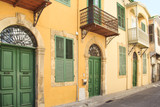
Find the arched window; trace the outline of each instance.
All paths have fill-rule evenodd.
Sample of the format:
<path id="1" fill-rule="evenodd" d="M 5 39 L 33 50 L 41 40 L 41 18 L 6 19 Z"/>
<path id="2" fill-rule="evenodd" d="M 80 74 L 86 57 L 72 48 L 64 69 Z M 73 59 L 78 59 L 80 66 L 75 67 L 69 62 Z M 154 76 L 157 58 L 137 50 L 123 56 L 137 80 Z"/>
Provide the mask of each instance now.
<path id="1" fill-rule="evenodd" d="M 99 47 L 95 44 L 94 44 L 90 46 L 89 51 L 90 56 L 95 56 L 100 57 L 101 56 L 101 52 Z"/>
<path id="2" fill-rule="evenodd" d="M 2 43 L 12 44 L 21 46 L 36 47 L 37 47 L 37 43 L 35 38 L 31 31 L 28 29 L 22 26 L 17 25 L 14 25 L 10 26 L 4 29 L 0 34 L 0 39 Z"/>

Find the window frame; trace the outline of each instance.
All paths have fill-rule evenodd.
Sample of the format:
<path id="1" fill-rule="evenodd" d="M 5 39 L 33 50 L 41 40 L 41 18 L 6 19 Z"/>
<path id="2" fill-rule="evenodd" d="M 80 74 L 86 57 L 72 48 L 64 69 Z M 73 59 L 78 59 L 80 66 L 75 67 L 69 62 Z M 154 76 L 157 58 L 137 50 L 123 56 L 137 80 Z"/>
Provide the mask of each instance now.
<path id="1" fill-rule="evenodd" d="M 146 53 L 144 53 L 143 56 L 143 74 L 147 74 L 147 62 Z M 144 70 L 144 68 L 145 68 L 145 69 Z"/>
<path id="2" fill-rule="evenodd" d="M 67 2 L 63 0 L 54 0 L 65 5 L 69 7 L 71 7 L 71 0 L 67 0 L 69 1 Z"/>
<path id="3" fill-rule="evenodd" d="M 118 27 L 122 29 L 123 30 L 127 29 L 126 28 L 125 19 L 125 9 L 122 5 L 117 2 L 117 13 L 118 23 Z M 123 15 L 119 15 L 119 11 L 118 13 L 119 10 L 118 10 L 120 7 L 120 14 L 122 9 L 123 11 L 124 17 L 121 16 Z M 121 25 L 119 25 L 119 17 L 123 20 L 123 23 L 121 22 L 120 21 Z M 124 28 L 123 26 L 124 23 Z"/>
<path id="4" fill-rule="evenodd" d="M 160 47 L 160 30 L 157 26 L 157 43 Z"/>
<path id="5" fill-rule="evenodd" d="M 56 83 L 63 82 L 74 82 L 74 45 L 74 40 L 71 38 L 64 37 L 56 35 L 55 36 L 55 81 Z M 63 59 L 61 60 L 64 60 L 64 69 L 63 73 L 64 77 L 63 76 L 63 81 L 57 81 L 56 78 L 56 62 L 57 58 L 59 60 Z M 64 57 L 62 58 L 58 58 L 57 55 L 56 43 L 57 43 L 56 37 L 63 38 L 64 42 Z M 73 78 L 71 81 L 67 81 L 65 77 L 66 73 L 66 61 L 68 60 L 73 62 L 72 64 L 73 64 L 72 66 L 73 68 L 72 67 L 73 72 L 72 70 Z M 71 40 L 72 42 L 72 59 L 67 59 L 66 56 L 66 40 Z"/>
<path id="6" fill-rule="evenodd" d="M 146 26 L 142 21 L 141 23 L 141 28 L 145 33 L 146 31 Z"/>
<path id="7" fill-rule="evenodd" d="M 126 63 L 126 47 L 119 45 L 119 53 L 118 51 L 119 55 L 118 54 L 119 58 L 119 76 L 126 76 L 127 69 L 126 65 L 128 65 Z M 120 52 L 120 48 L 121 48 L 125 49 L 125 52 L 123 53 Z M 121 55 L 120 54 L 124 55 L 123 56 L 122 58 L 125 57 L 125 60 L 122 61 L 121 60 Z M 124 67 L 125 71 L 121 71 L 121 66 Z M 120 65 L 122 64 L 120 63 L 124 64 L 124 61 L 125 61 L 125 65 Z"/>

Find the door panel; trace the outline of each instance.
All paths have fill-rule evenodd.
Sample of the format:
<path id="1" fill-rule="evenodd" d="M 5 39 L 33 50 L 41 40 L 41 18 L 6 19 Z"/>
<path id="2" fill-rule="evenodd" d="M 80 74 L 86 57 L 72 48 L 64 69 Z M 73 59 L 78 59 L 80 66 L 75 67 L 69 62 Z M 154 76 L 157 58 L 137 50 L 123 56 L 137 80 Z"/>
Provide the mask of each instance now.
<path id="1" fill-rule="evenodd" d="M 0 107 L 16 107 L 16 83 L 15 85 L 16 79 L 16 75 L 15 77 L 16 72 L 15 67 L 16 67 L 15 65 L 16 61 L 15 58 L 16 60 L 15 54 L 16 56 L 16 50 L 13 48 L 9 47 L 5 47 L 1 46 L 0 49 L 0 69 L 1 67 L 0 72 Z"/>
<path id="2" fill-rule="evenodd" d="M 33 49 L 24 49 L 17 47 L 1 46 L 0 49 L 0 67 L 1 65 L 0 74 L 0 107 L 34 107 L 34 66 L 34 59 L 33 55 L 34 51 Z"/>
<path id="3" fill-rule="evenodd" d="M 34 103 L 33 98 L 34 92 L 33 88 L 34 90 L 34 84 L 33 86 L 34 81 L 33 76 L 34 72 L 33 67 L 34 58 L 33 60 L 33 50 L 24 49 L 20 49 L 19 52 L 19 56 L 18 54 L 19 58 L 18 59 L 20 67 L 18 68 L 20 68 L 18 74 L 17 72 L 17 76 L 19 77 L 19 79 L 20 84 L 18 86 L 18 94 L 17 92 L 18 96 L 17 98 L 18 102 L 18 107 L 26 106 L 30 106 L 32 107 Z"/>
<path id="4" fill-rule="evenodd" d="M 100 81 L 101 71 L 101 67 L 100 64 L 101 66 L 100 62 L 101 63 L 99 59 L 97 60 L 98 59 L 94 59 L 94 89 L 95 87 L 94 92 L 95 97 L 96 95 L 100 95 Z"/>
<path id="5" fill-rule="evenodd" d="M 99 57 L 97 58 L 92 58 L 92 56 L 89 60 L 89 88 L 88 89 L 89 93 L 89 97 L 100 95 L 100 90 L 101 76 L 101 61 Z"/>
<path id="6" fill-rule="evenodd" d="M 94 71 L 93 67 L 94 67 L 93 63 L 93 59 L 89 59 L 89 88 L 88 89 L 89 93 L 89 97 L 95 96 L 94 95 L 94 88 L 93 83 L 94 85 L 94 79 L 93 74 L 94 76 L 93 72 L 94 74 L 93 69 Z"/>
<path id="7" fill-rule="evenodd" d="M 137 60 L 134 59 L 133 62 L 133 86 L 137 86 Z"/>

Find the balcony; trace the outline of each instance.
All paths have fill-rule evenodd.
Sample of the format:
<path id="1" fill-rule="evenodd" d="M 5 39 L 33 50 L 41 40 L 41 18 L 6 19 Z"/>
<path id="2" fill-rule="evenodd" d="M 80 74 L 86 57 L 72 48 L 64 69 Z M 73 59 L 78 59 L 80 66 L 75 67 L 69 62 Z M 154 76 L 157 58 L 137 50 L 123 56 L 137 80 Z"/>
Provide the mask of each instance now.
<path id="1" fill-rule="evenodd" d="M 92 6 L 85 8 L 81 10 L 80 11 L 80 27 L 82 30 L 86 30 L 92 32 L 102 35 L 106 37 L 113 36 L 117 36 L 119 35 L 118 30 L 118 19 L 116 18 L 104 11 L 95 6 Z"/>
<path id="2" fill-rule="evenodd" d="M 52 3 L 48 0 L 0 0 L 1 1 L 11 4 L 15 7 L 16 6 L 24 8 L 32 11 L 36 11 L 40 8 L 45 5 L 46 6 L 50 5 Z"/>
<path id="3" fill-rule="evenodd" d="M 148 48 L 149 46 L 149 38 L 148 34 L 144 32 L 144 31 L 137 27 L 133 28 L 128 29 L 128 34 L 129 38 L 128 36 L 129 40 L 129 44 L 136 44 L 140 46 L 142 48 Z"/>
<path id="4" fill-rule="evenodd" d="M 1 1 L 8 3 L 14 6 L 15 8 L 17 6 L 25 9 L 33 11 L 34 17 L 34 18 L 33 21 L 34 19 L 33 26 L 35 27 L 43 10 L 45 10 L 43 9 L 52 3 L 48 0 L 0 0 Z"/>

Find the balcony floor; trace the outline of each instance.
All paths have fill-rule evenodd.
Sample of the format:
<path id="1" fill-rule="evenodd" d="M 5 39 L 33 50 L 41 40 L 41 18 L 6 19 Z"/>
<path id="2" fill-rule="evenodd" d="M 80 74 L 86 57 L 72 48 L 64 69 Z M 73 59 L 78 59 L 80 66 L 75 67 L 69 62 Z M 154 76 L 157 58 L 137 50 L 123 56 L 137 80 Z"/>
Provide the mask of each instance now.
<path id="1" fill-rule="evenodd" d="M 90 24 L 86 24 L 80 27 L 81 29 L 85 29 L 85 30 L 89 31 L 102 35 L 106 37 L 113 36 L 118 36 L 119 34 L 116 29 L 115 31 L 113 28 L 107 27 L 96 23 L 92 23 Z"/>

